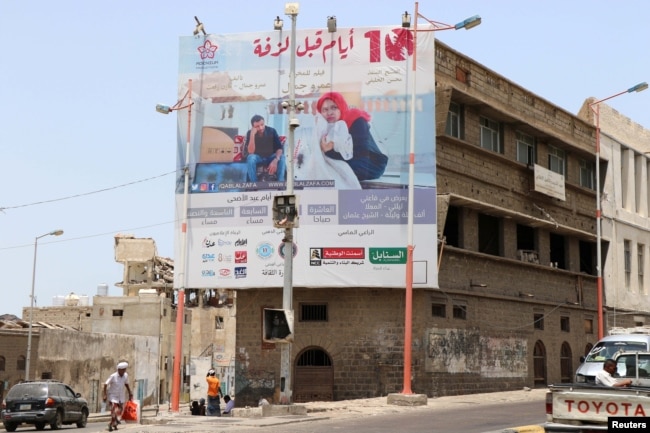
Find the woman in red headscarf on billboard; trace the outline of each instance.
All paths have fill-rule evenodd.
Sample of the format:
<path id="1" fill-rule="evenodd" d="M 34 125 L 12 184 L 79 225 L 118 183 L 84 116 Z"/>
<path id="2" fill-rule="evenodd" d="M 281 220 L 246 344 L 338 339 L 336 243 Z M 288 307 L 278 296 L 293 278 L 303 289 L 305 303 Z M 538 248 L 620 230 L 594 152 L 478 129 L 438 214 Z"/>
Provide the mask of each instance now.
<path id="1" fill-rule="evenodd" d="M 382 153 L 371 134 L 370 129 L 370 115 L 365 111 L 355 108 L 349 108 L 347 103 L 341 94 L 336 92 L 327 92 L 320 97 L 317 103 L 317 109 L 330 125 L 340 121 L 345 122 L 353 143 L 351 159 L 348 155 L 343 155 L 335 149 L 335 143 L 324 135 L 320 141 L 321 150 L 327 157 L 338 160 L 345 160 L 352 169 L 359 181 L 372 180 L 381 177 L 385 170 L 388 159 L 386 155 Z"/>

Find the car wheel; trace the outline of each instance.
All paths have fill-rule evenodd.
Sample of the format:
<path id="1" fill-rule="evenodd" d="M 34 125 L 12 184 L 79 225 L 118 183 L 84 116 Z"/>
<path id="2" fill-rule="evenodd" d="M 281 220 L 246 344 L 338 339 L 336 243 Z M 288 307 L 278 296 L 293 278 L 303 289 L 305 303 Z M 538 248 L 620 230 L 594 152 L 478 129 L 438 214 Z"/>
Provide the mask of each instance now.
<path id="1" fill-rule="evenodd" d="M 88 413 L 86 410 L 82 410 L 81 417 L 81 418 L 76 424 L 76 425 L 78 428 L 82 428 L 86 427 L 87 423 Z"/>
<path id="2" fill-rule="evenodd" d="M 4 427 L 7 432 L 12 432 L 16 431 L 17 428 L 17 424 L 11 423 L 4 423 Z"/>
<path id="3" fill-rule="evenodd" d="M 61 428 L 62 426 L 62 415 L 61 411 L 57 411 L 55 418 L 50 424 L 50 428 L 53 430 L 57 430 Z"/>
<path id="4" fill-rule="evenodd" d="M 39 423 L 35 423 L 35 429 L 41 431 L 45 429 L 46 423 L 42 422 L 37 422 Z"/>

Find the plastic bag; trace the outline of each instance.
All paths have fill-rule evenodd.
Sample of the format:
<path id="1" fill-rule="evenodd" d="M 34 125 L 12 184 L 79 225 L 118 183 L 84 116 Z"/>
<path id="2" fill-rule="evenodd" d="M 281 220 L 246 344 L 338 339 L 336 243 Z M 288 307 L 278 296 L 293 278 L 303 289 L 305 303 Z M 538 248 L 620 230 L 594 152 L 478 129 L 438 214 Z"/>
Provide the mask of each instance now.
<path id="1" fill-rule="evenodd" d="M 134 400 L 130 400 L 125 403 L 124 408 L 122 414 L 122 420 L 127 421 L 138 421 L 139 404 Z"/>

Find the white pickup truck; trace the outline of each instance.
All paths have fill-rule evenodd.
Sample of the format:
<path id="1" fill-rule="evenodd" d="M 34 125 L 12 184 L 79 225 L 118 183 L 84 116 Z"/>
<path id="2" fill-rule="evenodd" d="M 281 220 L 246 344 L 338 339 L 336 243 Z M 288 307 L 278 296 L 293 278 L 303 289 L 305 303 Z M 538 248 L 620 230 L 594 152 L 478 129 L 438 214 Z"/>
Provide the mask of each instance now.
<path id="1" fill-rule="evenodd" d="M 609 387 L 600 385 L 582 384 L 568 384 L 550 385 L 546 398 L 546 407 L 547 421 L 544 426 L 546 432 L 579 432 L 608 431 L 608 417 L 650 417 L 650 362 L 650 352 L 621 352 L 616 355 L 617 372 L 620 377 L 632 379 L 632 387 Z"/>

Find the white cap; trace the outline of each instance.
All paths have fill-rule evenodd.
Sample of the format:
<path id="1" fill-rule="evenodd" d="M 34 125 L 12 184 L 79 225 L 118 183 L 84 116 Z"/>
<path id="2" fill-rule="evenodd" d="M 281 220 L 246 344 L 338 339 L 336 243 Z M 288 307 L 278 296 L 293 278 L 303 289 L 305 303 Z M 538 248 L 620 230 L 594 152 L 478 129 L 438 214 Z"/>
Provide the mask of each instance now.
<path id="1" fill-rule="evenodd" d="M 128 363 L 124 361 L 117 363 L 117 369 L 126 369 L 128 367 Z"/>

